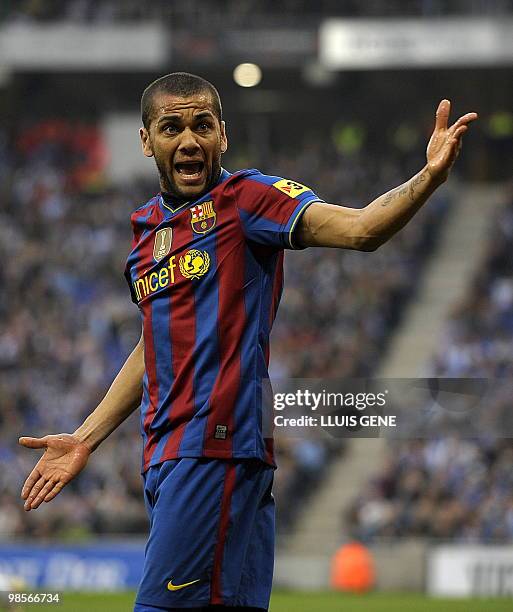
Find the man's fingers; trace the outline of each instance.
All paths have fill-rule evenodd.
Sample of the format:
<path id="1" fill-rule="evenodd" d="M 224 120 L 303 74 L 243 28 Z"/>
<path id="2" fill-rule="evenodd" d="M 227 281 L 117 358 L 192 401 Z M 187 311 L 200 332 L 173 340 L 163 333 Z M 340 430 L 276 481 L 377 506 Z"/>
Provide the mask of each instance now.
<path id="1" fill-rule="evenodd" d="M 35 483 L 31 484 L 27 490 L 23 489 L 26 501 L 23 508 L 28 511 L 35 509 L 40 506 L 43 501 L 47 502 L 52 500 L 62 489 L 68 482 L 64 479 L 55 480 L 55 477 L 48 480 L 43 476 L 40 476 Z"/>
<path id="2" fill-rule="evenodd" d="M 440 102 L 436 112 L 435 130 L 440 130 L 447 129 L 448 121 L 450 110 L 451 104 L 449 100 L 445 99 Z"/>
<path id="3" fill-rule="evenodd" d="M 457 129 L 461 126 L 463 125 L 467 125 L 478 118 L 478 117 L 477 113 L 473 112 L 469 112 L 471 113 L 467 113 L 461 117 L 452 125 L 450 129 L 453 130 Z"/>
<path id="4" fill-rule="evenodd" d="M 40 476 L 36 483 L 31 487 L 24 506 L 25 509 L 28 510 L 31 508 L 33 501 L 45 485 L 47 480 L 44 476 Z"/>
<path id="5" fill-rule="evenodd" d="M 462 116 L 458 121 L 467 124 L 477 119 L 478 119 L 478 114 L 475 112 L 469 112 Z"/>
<path id="6" fill-rule="evenodd" d="M 462 125 L 456 129 L 452 137 L 453 141 L 456 142 L 460 139 L 463 134 L 468 130 L 468 126 L 466 125 Z"/>
<path id="7" fill-rule="evenodd" d="M 51 501 L 63 488 L 66 484 L 63 482 L 60 482 L 56 483 L 52 490 L 45 496 L 44 501 L 47 502 Z"/>
<path id="8" fill-rule="evenodd" d="M 42 438 L 26 437 L 19 437 L 19 444 L 28 448 L 38 449 L 45 448 L 48 446 L 47 440 L 46 436 Z"/>
<path id="9" fill-rule="evenodd" d="M 52 479 L 43 486 L 39 493 L 31 503 L 31 509 L 36 509 L 43 501 L 48 494 L 54 487 L 56 483 Z"/>
<path id="10" fill-rule="evenodd" d="M 29 475 L 24 484 L 22 490 L 21 496 L 23 499 L 27 499 L 31 490 L 36 483 L 40 478 L 41 474 L 36 466 Z"/>
<path id="11" fill-rule="evenodd" d="M 462 136 L 468 129 L 466 125 L 464 125 L 457 129 L 451 139 L 449 143 L 450 147 L 449 159 L 451 164 L 455 161 L 461 149 L 462 145 Z"/>

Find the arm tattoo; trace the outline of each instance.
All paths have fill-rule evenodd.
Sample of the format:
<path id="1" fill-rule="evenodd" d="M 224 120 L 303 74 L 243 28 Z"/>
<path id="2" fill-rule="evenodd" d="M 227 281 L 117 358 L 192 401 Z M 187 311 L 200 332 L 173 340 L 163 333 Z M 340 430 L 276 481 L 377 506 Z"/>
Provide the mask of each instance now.
<path id="1" fill-rule="evenodd" d="M 386 194 L 384 199 L 382 203 L 381 202 L 381 206 L 387 206 L 397 195 L 397 194 L 396 190 L 392 190 L 394 191 L 391 191 Z"/>
<path id="2" fill-rule="evenodd" d="M 409 193 L 409 198 L 412 203 L 415 199 L 415 189 L 418 185 L 426 180 L 425 173 L 422 173 L 412 179 L 405 185 L 394 189 L 388 192 L 385 196 L 381 204 L 384 207 L 391 203 L 394 200 L 399 197 L 405 196 Z"/>
<path id="3" fill-rule="evenodd" d="M 410 181 L 409 188 L 409 196 L 411 201 L 413 202 L 415 198 L 415 187 L 426 180 L 425 173 L 421 173 Z"/>
<path id="4" fill-rule="evenodd" d="M 385 196 L 381 206 L 386 206 L 392 201 L 398 197 L 405 196 L 408 192 L 408 185 L 400 187 L 390 191 Z"/>

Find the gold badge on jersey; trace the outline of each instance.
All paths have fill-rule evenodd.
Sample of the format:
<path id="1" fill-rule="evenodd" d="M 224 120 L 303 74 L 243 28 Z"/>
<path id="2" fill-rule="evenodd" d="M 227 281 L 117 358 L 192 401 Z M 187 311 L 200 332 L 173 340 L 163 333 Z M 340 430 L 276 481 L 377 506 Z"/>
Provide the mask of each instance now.
<path id="1" fill-rule="evenodd" d="M 210 258 L 208 252 L 194 249 L 188 251 L 182 256 L 180 257 L 179 262 L 180 271 L 185 278 L 192 279 L 198 279 L 208 271 L 210 264 Z"/>
<path id="2" fill-rule="evenodd" d="M 172 243 L 172 227 L 167 227 L 157 231 L 155 237 L 153 252 L 153 258 L 157 261 L 159 261 L 165 257 L 170 252 Z"/>
<path id="3" fill-rule="evenodd" d="M 204 234 L 211 230 L 216 225 L 216 212 L 214 209 L 212 200 L 197 204 L 190 208 L 191 216 L 191 225 L 194 232 L 197 233 Z"/>
<path id="4" fill-rule="evenodd" d="M 272 185 L 279 190 L 292 198 L 294 198 L 303 193 L 310 190 L 310 188 L 297 182 L 287 179 L 281 179 Z"/>

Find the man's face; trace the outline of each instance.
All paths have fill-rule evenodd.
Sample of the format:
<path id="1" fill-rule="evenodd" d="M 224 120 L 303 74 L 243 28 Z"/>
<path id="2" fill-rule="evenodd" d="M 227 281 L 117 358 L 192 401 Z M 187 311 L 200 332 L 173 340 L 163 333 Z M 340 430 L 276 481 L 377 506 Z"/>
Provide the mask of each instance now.
<path id="1" fill-rule="evenodd" d="M 141 128 L 140 135 L 144 154 L 148 157 L 154 156 L 159 171 L 162 190 L 180 198 L 196 199 L 211 188 L 218 178 L 221 166 L 221 154 L 227 150 L 227 142 L 224 122 L 219 122 L 213 111 L 211 98 L 208 93 L 201 93 L 186 98 L 157 92 L 153 100 L 153 112 L 149 129 Z"/>

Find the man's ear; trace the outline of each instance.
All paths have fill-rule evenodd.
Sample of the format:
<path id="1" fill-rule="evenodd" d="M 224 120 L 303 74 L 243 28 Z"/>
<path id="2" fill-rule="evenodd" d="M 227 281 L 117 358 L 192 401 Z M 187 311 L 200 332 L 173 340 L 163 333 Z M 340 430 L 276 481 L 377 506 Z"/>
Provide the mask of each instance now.
<path id="1" fill-rule="evenodd" d="M 143 152 L 146 157 L 151 157 L 154 155 L 152 147 L 148 130 L 144 127 L 141 127 L 139 131 L 142 147 Z"/>
<path id="2" fill-rule="evenodd" d="M 220 128 L 221 126 L 221 153 L 225 153 L 227 150 L 228 146 L 228 142 L 226 132 L 226 126 L 225 121 L 221 121 Z"/>

